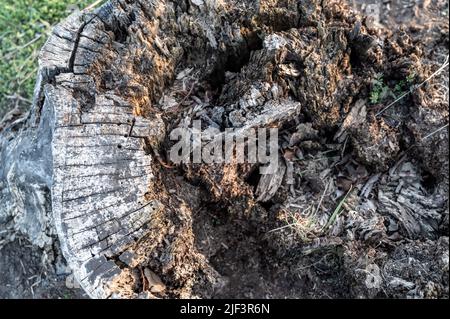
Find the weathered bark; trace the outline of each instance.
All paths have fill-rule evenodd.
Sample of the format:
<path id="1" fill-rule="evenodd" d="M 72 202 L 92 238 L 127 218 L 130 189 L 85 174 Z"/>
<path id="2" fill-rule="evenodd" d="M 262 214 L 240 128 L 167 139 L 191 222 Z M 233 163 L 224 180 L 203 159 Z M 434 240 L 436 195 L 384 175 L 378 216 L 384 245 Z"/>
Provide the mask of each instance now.
<path id="1" fill-rule="evenodd" d="M 382 67 L 381 50 L 372 36 L 362 28 L 356 15 L 334 0 L 325 4 L 319 0 L 293 1 L 221 1 L 205 0 L 175 1 L 113 0 L 93 12 L 77 12 L 56 27 L 42 50 L 33 106 L 29 116 L 8 123 L 1 132 L 0 141 L 0 221 L 26 234 L 35 245 L 46 246 L 57 236 L 63 254 L 81 285 L 91 297 L 151 297 L 165 289 L 154 271 L 175 282 L 162 297 L 210 296 L 215 289 L 223 285 L 223 279 L 195 247 L 192 229 L 194 211 L 200 206 L 197 202 L 202 193 L 194 186 L 170 174 L 161 175 L 161 155 L 168 144 L 167 132 L 177 125 L 201 118 L 222 129 L 230 127 L 245 129 L 261 126 L 299 124 L 299 111 L 319 131 L 331 131 L 337 128 L 352 108 L 367 110 L 354 97 L 366 94 L 370 81 L 365 78 L 363 63 Z M 282 182 L 286 167 L 282 159 L 277 175 L 260 178 L 255 197 L 236 167 L 203 168 L 186 167 L 187 176 L 210 186 L 212 201 L 238 198 L 236 207 L 250 214 L 265 211 L 254 201 L 268 201 L 274 196 Z M 354 140 L 357 151 L 373 144 L 373 130 L 387 135 L 386 124 L 380 124 L 364 113 L 358 123 L 347 120 L 339 134 Z M 379 166 L 381 171 L 388 167 L 400 148 L 400 140 L 383 138 L 371 156 L 360 155 L 368 165 Z M 415 236 L 433 237 L 437 230 L 433 227 L 442 217 L 442 202 L 424 206 L 432 212 L 420 220 L 422 229 L 406 223 L 405 228 Z M 204 96 L 198 105 L 187 105 L 186 100 L 194 89 Z M 396 56 L 391 63 L 405 74 L 404 67 Z M 381 193 L 382 204 L 387 207 L 394 204 Z M 364 134 L 369 136 L 361 142 L 357 137 Z M 246 178 L 252 167 L 243 169 Z M 369 131 L 365 125 L 373 125 L 377 128 Z M 191 279 L 185 279 L 185 273 L 193 274 Z M 148 289 L 137 289 L 138 282 Z M 201 282 L 203 291 L 195 290 Z M 308 130 L 301 128 L 299 135 Z"/>

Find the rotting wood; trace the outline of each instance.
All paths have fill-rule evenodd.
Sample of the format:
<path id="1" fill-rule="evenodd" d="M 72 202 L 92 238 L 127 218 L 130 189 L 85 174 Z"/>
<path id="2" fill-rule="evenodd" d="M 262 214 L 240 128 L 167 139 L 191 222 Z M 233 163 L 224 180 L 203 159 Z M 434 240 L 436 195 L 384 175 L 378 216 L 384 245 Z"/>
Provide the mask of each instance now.
<path id="1" fill-rule="evenodd" d="M 153 293 L 179 297 L 210 296 L 212 292 L 194 293 L 195 282 L 182 276 L 185 272 L 212 290 L 224 284 L 222 278 L 195 248 L 192 228 L 199 195 L 187 200 L 183 190 L 197 192 L 197 188 L 166 173 L 162 179 L 156 163 L 164 161 L 148 150 L 168 141 L 166 132 L 175 123 L 201 118 L 218 127 L 237 128 L 237 135 L 255 127 L 290 125 L 300 113 L 310 121 L 289 138 L 289 148 L 301 143 L 304 150 L 315 150 L 319 141 L 319 130 L 329 130 L 342 125 L 336 137 L 339 141 L 349 135 L 359 156 L 369 165 L 387 167 L 391 156 L 400 148 L 400 141 L 388 137 L 385 123 L 371 122 L 363 100 L 353 102 L 354 96 L 367 89 L 357 68 L 351 69 L 351 53 L 366 60 L 376 59 L 378 51 L 370 51 L 375 44 L 356 17 L 348 11 L 340 11 L 338 2 L 302 1 L 300 7 L 296 1 L 196 1 L 190 6 L 178 1 L 129 1 L 113 0 L 91 13 L 78 11 L 56 27 L 42 50 L 33 107 L 28 118 L 14 119 L 2 126 L 0 152 L 2 163 L 0 170 L 1 210 L 14 217 L 16 230 L 27 234 L 33 243 L 42 246 L 51 245 L 55 236 L 60 241 L 62 251 L 77 280 L 90 296 L 96 298 L 150 296 L 136 290 L 139 285 Z M 265 212 L 256 202 L 267 202 L 281 189 L 286 167 L 280 157 L 278 172 L 261 177 L 254 193 L 243 180 L 253 168 L 245 168 L 243 174 L 234 166 L 193 170 L 192 176 L 211 188 L 213 203 L 236 200 L 227 213 L 253 218 L 252 214 Z M 442 196 L 437 195 L 434 203 L 414 184 L 400 189 L 394 203 L 391 189 L 379 188 L 380 211 L 398 221 L 410 238 L 431 238 L 437 234 L 437 223 L 442 217 Z M 357 220 L 361 238 L 381 238 L 383 219 L 367 208 L 368 221 Z M 379 132 L 386 152 L 371 148 L 376 156 L 365 156 L 364 150 L 373 144 L 372 132 Z M 317 239 L 309 250 L 343 244 L 333 237 Z M 175 96 L 175 112 L 165 112 L 162 96 Z M 187 292 L 178 292 L 169 282 L 175 278 L 181 281 Z M 196 266 L 173 272 L 176 263 Z M 332 228 L 333 232 L 340 233 L 341 219 Z M 174 184 L 172 189 L 160 184 L 165 182 Z M 318 187 L 310 177 L 311 188 Z M 421 196 L 419 205 L 413 199 Z"/>

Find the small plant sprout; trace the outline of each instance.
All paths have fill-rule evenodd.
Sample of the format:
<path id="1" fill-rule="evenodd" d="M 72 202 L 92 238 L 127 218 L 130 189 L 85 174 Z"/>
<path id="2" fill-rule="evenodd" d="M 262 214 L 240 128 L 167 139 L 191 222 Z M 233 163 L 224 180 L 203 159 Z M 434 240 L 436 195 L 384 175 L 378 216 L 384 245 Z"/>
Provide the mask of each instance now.
<path id="1" fill-rule="evenodd" d="M 383 74 L 379 73 L 378 73 L 373 81 L 373 86 L 372 90 L 370 94 L 370 102 L 373 104 L 377 104 L 379 103 L 387 97 L 389 93 L 389 88 L 384 82 Z"/>
<path id="2" fill-rule="evenodd" d="M 372 90 L 369 97 L 371 104 L 378 104 L 383 102 L 388 96 L 392 96 L 393 98 L 397 98 L 401 96 L 410 90 L 413 84 L 416 77 L 415 72 L 411 71 L 405 79 L 401 80 L 395 84 L 393 90 L 385 83 L 383 74 L 378 73 L 372 83 L 373 85 Z"/>
<path id="3" fill-rule="evenodd" d="M 346 194 L 335 209 L 329 219 L 327 223 L 324 227 L 323 230 L 327 230 L 328 229 L 334 224 L 337 219 L 337 217 L 341 214 L 343 210 L 342 208 L 352 190 L 352 187 L 350 187 L 350 188 Z"/>

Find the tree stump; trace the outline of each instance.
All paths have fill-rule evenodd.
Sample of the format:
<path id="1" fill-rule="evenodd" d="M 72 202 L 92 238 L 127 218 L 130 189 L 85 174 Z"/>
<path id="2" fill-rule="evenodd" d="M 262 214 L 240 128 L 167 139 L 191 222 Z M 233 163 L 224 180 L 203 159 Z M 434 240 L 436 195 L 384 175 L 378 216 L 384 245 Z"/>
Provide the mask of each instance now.
<path id="1" fill-rule="evenodd" d="M 27 234 L 33 243 L 42 246 L 51 244 L 57 237 L 64 257 L 84 290 L 93 298 L 180 297 L 209 297 L 226 283 L 196 246 L 193 226 L 200 199 L 206 193 L 191 181 L 197 179 L 210 190 L 211 202 L 219 202 L 225 198 L 245 198 L 239 203 L 241 211 L 264 212 L 257 202 L 270 200 L 281 185 L 285 168 L 279 170 L 277 180 L 268 176 L 260 179 L 256 196 L 246 181 L 255 167 L 245 167 L 230 181 L 224 178 L 227 167 L 185 166 L 187 179 L 182 180 L 171 170 L 164 153 L 170 145 L 168 134 L 172 128 L 199 118 L 220 129 L 298 125 L 299 118 L 309 121 L 318 130 L 337 130 L 356 101 L 355 96 L 367 94 L 368 81 L 363 80 L 369 71 L 359 67 L 366 63 L 380 66 L 383 62 L 377 59 L 384 51 L 377 46 L 376 37 L 361 26 L 360 17 L 336 0 L 325 4 L 317 0 L 293 1 L 233 1 L 196 0 L 182 1 L 112 0 L 92 12 L 76 12 L 56 27 L 41 52 L 33 107 L 28 117 L 9 122 L 1 133 L 1 185 L 0 221 L 13 217 L 15 229 Z M 385 169 L 398 151 L 399 140 L 386 137 L 384 151 L 363 158 L 370 164 Z M 347 135 L 355 141 L 356 152 L 372 143 L 371 139 L 356 140 L 368 128 L 362 125 Z"/>

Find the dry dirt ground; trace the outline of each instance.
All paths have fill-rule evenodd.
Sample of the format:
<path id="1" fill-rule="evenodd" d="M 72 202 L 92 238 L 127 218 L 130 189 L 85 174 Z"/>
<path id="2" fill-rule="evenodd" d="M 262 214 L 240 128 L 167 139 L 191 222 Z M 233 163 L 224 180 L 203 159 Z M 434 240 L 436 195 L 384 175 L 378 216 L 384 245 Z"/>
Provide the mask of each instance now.
<path id="1" fill-rule="evenodd" d="M 351 112 L 344 118 L 334 109 L 314 109 L 318 98 L 305 83 L 294 83 L 304 89 L 305 95 L 297 98 L 313 101 L 296 121 L 283 124 L 280 138 L 285 162 L 291 164 L 296 178 L 294 184 L 283 184 L 270 200 L 256 206 L 251 195 L 259 181 L 254 171 L 244 167 L 232 168 L 231 173 L 220 168 L 180 167 L 174 170 L 162 166 L 158 167 L 161 182 L 159 196 L 167 195 L 167 206 L 177 210 L 176 201 L 186 203 L 193 213 L 190 229 L 177 225 L 166 225 L 177 229 L 180 240 L 175 252 L 184 263 L 161 278 L 171 290 L 160 297 L 184 297 L 183 287 L 194 280 L 185 273 L 217 279 L 192 287 L 191 295 L 220 298 L 448 298 L 448 140 L 445 125 L 448 121 L 448 69 L 428 81 L 428 77 L 442 65 L 448 55 L 448 1 L 398 0 L 384 1 L 378 6 L 371 6 L 371 1 L 354 0 L 350 3 L 356 10 L 376 17 L 365 21 L 369 36 L 386 40 L 385 52 L 370 51 L 371 56 L 350 55 L 348 62 L 357 78 L 340 84 L 341 105 L 354 105 Z M 0 298 L 84 298 L 85 294 L 73 282 L 56 245 L 45 251 L 26 245 L 24 241 L 17 238 L 3 246 L 0 252 Z M 208 260 L 208 266 L 204 266 L 194 257 L 186 257 L 192 247 L 186 245 L 192 239 L 196 250 Z M 426 84 L 413 91 L 387 110 L 382 110 L 391 100 L 426 80 Z M 383 120 L 379 121 L 374 117 L 367 120 L 368 108 L 382 113 Z M 355 29 L 355 37 L 361 37 L 360 46 L 370 42 Z M 143 291 L 147 283 L 143 280 L 135 286 L 135 291 Z M 156 259 L 147 266 L 153 269 L 162 268 Z M 217 98 L 227 99 L 226 84 L 222 84 L 222 95 Z M 337 76 L 348 76 L 346 69 L 340 69 Z M 353 47 L 353 52 L 367 52 L 364 48 Z M 358 92 L 353 101 L 347 99 L 353 92 Z M 224 179 L 228 174 L 244 177 Z M 178 199 L 168 195 L 174 189 Z M 333 45 L 340 46 L 339 38 Z M 238 73 L 232 67 L 229 73 Z"/>

